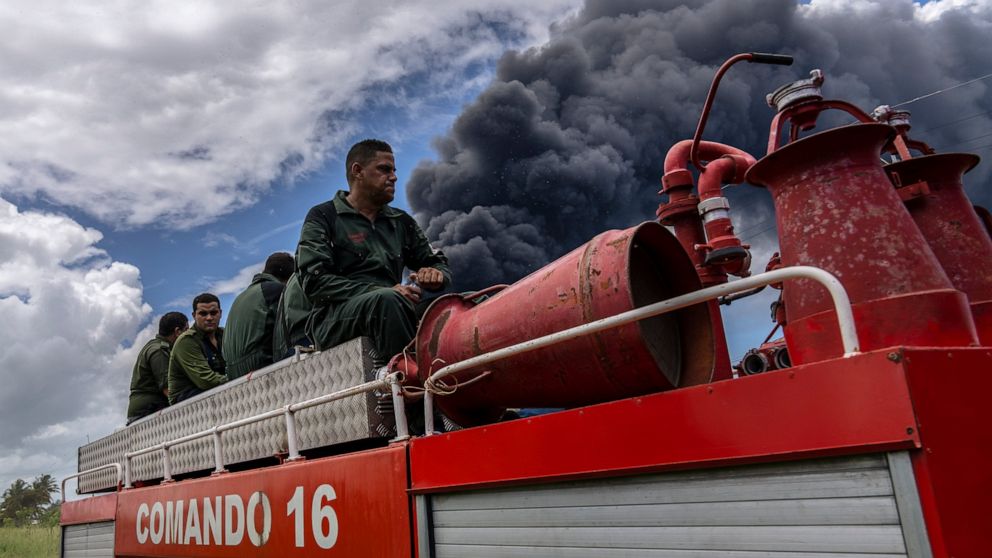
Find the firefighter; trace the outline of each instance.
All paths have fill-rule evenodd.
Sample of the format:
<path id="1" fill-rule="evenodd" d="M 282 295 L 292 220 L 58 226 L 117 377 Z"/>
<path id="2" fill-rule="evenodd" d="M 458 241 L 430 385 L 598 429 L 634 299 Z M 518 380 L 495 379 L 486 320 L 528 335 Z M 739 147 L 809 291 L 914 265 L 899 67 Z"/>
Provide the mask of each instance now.
<path id="1" fill-rule="evenodd" d="M 202 293 L 193 299 L 194 326 L 179 336 L 174 345 L 170 358 L 168 379 L 169 401 L 174 404 L 194 396 L 227 381 L 223 356 L 223 329 L 219 326 L 221 315 L 219 298 L 210 293 Z"/>
<path id="2" fill-rule="evenodd" d="M 293 355 L 295 346 L 312 347 L 312 342 L 308 337 L 306 331 L 306 325 L 312 306 L 309 302 L 298 279 L 298 275 L 294 273 L 288 281 L 278 304 L 275 330 L 273 334 L 273 354 L 277 360 Z"/>
<path id="3" fill-rule="evenodd" d="M 370 336 L 379 364 L 401 351 L 414 336 L 416 326 L 415 305 L 420 301 L 422 290 L 437 291 L 450 284 L 451 279 L 446 257 L 431 246 L 421 229 L 409 214 L 387 205 L 393 200 L 397 181 L 395 161 L 390 145 L 380 140 L 364 140 L 351 147 L 346 158 L 346 174 L 350 190 L 337 192 L 332 200 L 313 207 L 304 221 L 296 254 L 298 275 L 306 297 L 313 305 L 307 326 L 307 333 L 317 349 L 325 349 L 359 336 Z M 403 284 L 403 267 L 413 271 L 409 284 Z"/>
<path id="4" fill-rule="evenodd" d="M 127 425 L 168 406 L 168 373 L 170 354 L 173 345 L 181 333 L 188 329 L 188 319 L 181 312 L 168 312 L 160 318 L 157 335 L 142 347 L 133 368 L 127 412 Z"/>
<path id="5" fill-rule="evenodd" d="M 224 334 L 223 355 L 226 365 L 226 374 L 230 380 L 244 375 L 273 363 L 273 331 L 275 327 L 278 304 L 287 281 L 294 271 L 295 263 L 293 256 L 285 252 L 277 252 L 267 258 L 263 271 L 255 275 L 247 289 L 237 296 L 231 306 L 227 320 Z"/>

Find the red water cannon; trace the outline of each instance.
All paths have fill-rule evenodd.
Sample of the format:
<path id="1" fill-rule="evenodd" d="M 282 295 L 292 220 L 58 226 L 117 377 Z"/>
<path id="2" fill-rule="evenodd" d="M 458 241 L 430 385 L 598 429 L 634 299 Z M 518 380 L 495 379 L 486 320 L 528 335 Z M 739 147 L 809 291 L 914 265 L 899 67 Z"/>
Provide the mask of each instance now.
<path id="1" fill-rule="evenodd" d="M 968 198 L 963 186 L 963 176 L 977 165 L 981 159 L 976 155 L 967 153 L 948 153 L 938 154 L 924 142 L 910 138 L 907 134 L 911 127 L 909 111 L 899 111 L 883 104 L 872 112 L 873 119 L 892 125 L 898 132 L 893 144 L 898 161 L 885 165 L 885 172 L 955 288 L 967 294 L 980 341 L 985 345 L 992 345 L 992 242 L 979 215 Z M 910 148 L 922 154 L 914 158 Z"/>
<path id="2" fill-rule="evenodd" d="M 495 286 L 481 293 L 450 294 L 437 298 L 426 311 L 414 340 L 415 356 L 406 352 L 391 359 L 390 370 L 403 372 L 408 388 L 425 388 L 443 396 L 436 399 L 439 410 L 462 427 L 497 421 L 507 408 L 545 407 L 568 408 L 710 382 L 714 368 L 714 333 L 706 307 L 698 305 L 593 334 L 577 336 L 565 342 L 534 350 L 516 349 L 497 360 L 469 368 L 437 382 L 429 381 L 433 373 L 450 365 L 699 289 L 700 283 L 692 264 L 673 234 L 656 222 L 647 222 L 629 229 L 608 231 L 510 286 Z"/>
<path id="3" fill-rule="evenodd" d="M 819 70 L 812 71 L 809 78 L 782 86 L 766 98 L 777 112 L 770 129 L 767 155 L 749 169 L 746 178 L 749 183 L 767 188 L 773 197 L 779 234 L 782 263 L 786 266 L 807 265 L 818 267 L 836 276 L 846 288 L 852 303 L 862 348 L 868 350 L 900 345 L 923 346 L 970 346 L 978 343 L 966 296 L 952 285 L 922 233 L 910 217 L 883 168 L 879 155 L 898 135 L 894 127 L 876 122 L 868 115 L 846 101 L 824 100 L 819 89 L 825 79 Z M 783 291 L 787 322 L 784 332 L 793 364 L 803 364 L 842 356 L 843 350 L 837 334 L 836 317 L 827 292 L 807 280 L 786 282 Z M 812 130 L 824 110 L 840 110 L 854 117 L 860 124 L 840 127 L 799 138 L 800 132 Z M 791 126 L 784 146 L 780 141 L 785 124 Z"/>

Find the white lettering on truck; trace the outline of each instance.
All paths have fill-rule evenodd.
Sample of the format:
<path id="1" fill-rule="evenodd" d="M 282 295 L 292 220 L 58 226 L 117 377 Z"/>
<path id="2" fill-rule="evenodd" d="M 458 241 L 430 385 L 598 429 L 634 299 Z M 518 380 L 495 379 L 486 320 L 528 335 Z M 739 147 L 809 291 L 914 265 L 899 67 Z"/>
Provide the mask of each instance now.
<path id="1" fill-rule="evenodd" d="M 257 490 L 245 502 L 241 495 L 235 494 L 198 499 L 146 502 L 139 504 L 135 517 L 135 533 L 138 544 L 198 545 L 216 545 L 237 546 L 243 544 L 246 532 L 251 546 L 262 547 L 269 541 L 272 529 L 272 507 L 268 494 Z M 324 484 L 316 488 L 312 494 L 310 510 L 310 533 L 304 533 L 304 487 L 297 486 L 292 498 L 286 503 L 286 517 L 291 519 L 297 547 L 304 547 L 306 539 L 310 538 L 319 548 L 330 549 L 336 544 L 338 537 L 338 519 L 335 511 L 330 505 L 337 497 L 332 485 Z"/>

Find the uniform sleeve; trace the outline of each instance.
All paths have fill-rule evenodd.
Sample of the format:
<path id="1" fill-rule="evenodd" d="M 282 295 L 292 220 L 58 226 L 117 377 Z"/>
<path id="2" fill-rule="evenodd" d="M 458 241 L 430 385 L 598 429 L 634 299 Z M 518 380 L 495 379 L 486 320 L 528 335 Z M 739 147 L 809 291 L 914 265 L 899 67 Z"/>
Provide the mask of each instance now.
<path id="1" fill-rule="evenodd" d="M 148 358 L 149 365 L 156 384 L 161 391 L 167 390 L 168 386 L 169 352 L 164 348 L 160 348 L 151 353 Z"/>
<path id="2" fill-rule="evenodd" d="M 227 377 L 212 370 L 202 352 L 195 338 L 191 336 L 179 338 L 173 350 L 172 357 L 182 368 L 189 380 L 199 389 L 206 390 L 226 382 Z"/>
<path id="3" fill-rule="evenodd" d="M 331 243 L 326 234 L 326 221 L 315 209 L 311 209 L 303 225 L 296 255 L 297 268 L 301 285 L 307 297 L 314 306 L 325 306 L 335 302 L 341 302 L 372 291 L 382 287 L 374 284 L 352 280 L 334 273 L 336 269 Z"/>
<path id="4" fill-rule="evenodd" d="M 451 285 L 452 276 L 446 256 L 439 250 L 433 247 L 420 227 L 412 217 L 404 214 L 404 219 L 408 221 L 408 228 L 413 237 L 409 245 L 408 252 L 404 257 L 404 264 L 409 269 L 415 271 L 424 267 L 431 267 L 440 270 L 444 277 L 443 289 Z"/>

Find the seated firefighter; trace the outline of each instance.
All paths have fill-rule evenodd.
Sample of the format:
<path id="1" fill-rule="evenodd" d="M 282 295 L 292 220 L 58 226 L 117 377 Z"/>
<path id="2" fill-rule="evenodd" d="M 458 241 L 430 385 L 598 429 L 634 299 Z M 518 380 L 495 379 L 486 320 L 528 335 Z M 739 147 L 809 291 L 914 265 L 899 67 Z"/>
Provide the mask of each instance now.
<path id="1" fill-rule="evenodd" d="M 224 331 L 223 356 L 226 363 L 226 375 L 231 380 L 274 363 L 273 338 L 279 301 L 287 281 L 294 271 L 295 263 L 293 256 L 285 252 L 277 252 L 267 258 L 263 271 L 254 276 L 250 285 L 236 297 L 231 306 Z M 282 358 L 281 352 L 277 357 Z"/>
<path id="2" fill-rule="evenodd" d="M 272 349 L 275 360 L 292 356 L 296 346 L 309 347 L 313 345 L 307 334 L 306 327 L 312 306 L 304 293 L 297 274 L 293 273 L 289 279 L 278 303 Z"/>
<path id="3" fill-rule="evenodd" d="M 307 334 L 317 349 L 325 349 L 359 336 L 370 336 L 376 355 L 376 363 L 381 364 L 402 350 L 415 335 L 417 320 L 414 306 L 420 301 L 421 289 L 439 291 L 451 282 L 446 256 L 433 248 L 416 222 L 408 213 L 387 205 L 394 199 L 397 178 L 395 162 L 391 147 L 380 140 L 364 140 L 351 147 L 346 158 L 346 174 L 350 191 L 338 191 L 332 200 L 313 207 L 306 216 L 296 254 L 299 279 L 306 297 L 313 306 L 309 317 Z M 410 277 L 414 284 L 403 285 L 403 268 L 414 270 Z"/>
<path id="4" fill-rule="evenodd" d="M 177 312 L 168 312 L 159 319 L 158 334 L 144 345 L 140 351 L 133 368 L 127 412 L 127 424 L 154 413 L 168 406 L 168 373 L 171 349 L 177 339 L 188 327 L 188 321 L 184 314 Z"/>
<path id="5" fill-rule="evenodd" d="M 219 298 L 210 293 L 203 293 L 194 298 L 193 303 L 194 325 L 179 336 L 174 345 L 170 358 L 168 380 L 169 398 L 170 404 L 175 404 L 226 382 L 225 363 L 222 353 L 224 329 L 219 326 L 221 314 Z"/>

